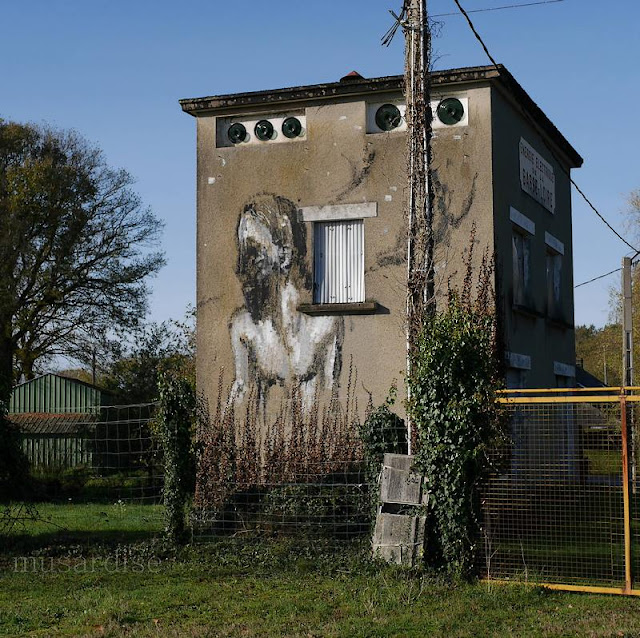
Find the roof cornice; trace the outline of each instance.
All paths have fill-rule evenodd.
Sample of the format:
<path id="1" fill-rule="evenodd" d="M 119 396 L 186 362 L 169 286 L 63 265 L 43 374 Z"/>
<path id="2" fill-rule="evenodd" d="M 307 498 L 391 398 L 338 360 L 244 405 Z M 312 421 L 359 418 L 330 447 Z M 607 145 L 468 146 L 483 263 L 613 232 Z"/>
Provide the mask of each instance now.
<path id="1" fill-rule="evenodd" d="M 289 105 L 302 102 L 333 100 L 339 97 L 352 97 L 402 91 L 404 87 L 404 76 L 397 75 L 368 79 L 349 78 L 345 81 L 268 90 L 183 99 L 179 101 L 183 111 L 193 116 L 210 115 L 235 109 L 241 109 L 262 105 Z M 570 168 L 582 166 L 583 159 L 504 66 L 489 65 L 438 71 L 434 71 L 431 75 L 432 86 L 459 85 L 488 82 L 498 85 L 506 93 L 512 97 L 514 102 L 529 114 L 534 125 L 552 141 L 565 157 Z"/>

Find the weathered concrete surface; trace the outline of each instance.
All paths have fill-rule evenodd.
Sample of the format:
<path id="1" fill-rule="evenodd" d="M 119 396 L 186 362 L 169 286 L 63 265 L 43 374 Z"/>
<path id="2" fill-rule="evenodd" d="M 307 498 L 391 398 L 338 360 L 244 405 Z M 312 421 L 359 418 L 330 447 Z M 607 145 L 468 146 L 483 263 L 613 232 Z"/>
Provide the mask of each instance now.
<path id="1" fill-rule="evenodd" d="M 391 563 L 412 565 L 421 558 L 424 550 L 424 545 L 426 522 L 426 516 L 414 516 L 380 513 L 377 518 L 372 541 L 373 554 Z"/>
<path id="2" fill-rule="evenodd" d="M 183 107 L 197 117 L 198 139 L 197 192 L 197 352 L 197 388 L 213 402 L 221 367 L 236 399 L 245 396 L 247 384 L 254 384 L 265 399 L 264 415 L 278 410 L 286 386 L 301 383 L 305 397 L 326 396 L 332 384 L 344 393 L 351 361 L 358 374 L 357 399 L 362 408 L 371 394 L 376 405 L 382 403 L 394 379 L 402 380 L 405 369 L 405 331 L 406 241 L 403 205 L 406 177 L 405 132 L 367 133 L 367 103 L 402 102 L 401 83 L 394 79 L 327 89 L 268 92 L 184 102 Z M 449 283 L 460 284 L 463 274 L 462 256 L 475 223 L 477 265 L 484 250 L 496 255 L 499 310 L 503 315 L 505 345 L 511 352 L 531 357 L 526 382 L 529 386 L 555 386 L 554 363 L 573 363 L 570 191 L 560 167 L 544 149 L 545 140 L 566 159 L 566 167 L 578 165 L 579 157 L 519 87 L 489 68 L 438 74 L 433 99 L 455 96 L 468 100 L 468 126 L 439 127 L 434 134 L 435 233 L 436 287 L 440 301 L 445 299 Z M 372 314 L 308 315 L 297 309 L 313 302 L 313 222 L 302 222 L 294 212 L 303 207 L 376 202 L 378 216 L 364 219 L 365 293 Z M 222 147 L 216 144 L 217 117 L 267 117 L 303 111 L 306 117 L 306 137 L 285 143 Z M 525 314 L 512 308 L 512 261 L 510 205 L 536 221 L 531 272 L 536 292 L 533 313 Z M 553 164 L 556 175 L 557 214 L 552 215 L 519 188 L 518 145 L 521 136 Z M 545 234 L 547 230 L 565 244 L 564 322 L 553 321 L 545 315 Z M 541 126 L 529 125 L 509 91 L 516 95 Z"/>
<path id="3" fill-rule="evenodd" d="M 380 501 L 384 504 L 399 504 L 416 505 L 425 504 L 426 492 L 423 491 L 423 477 L 411 471 L 411 466 L 413 462 L 413 456 L 393 454 L 385 454 L 381 477 L 380 494 Z"/>

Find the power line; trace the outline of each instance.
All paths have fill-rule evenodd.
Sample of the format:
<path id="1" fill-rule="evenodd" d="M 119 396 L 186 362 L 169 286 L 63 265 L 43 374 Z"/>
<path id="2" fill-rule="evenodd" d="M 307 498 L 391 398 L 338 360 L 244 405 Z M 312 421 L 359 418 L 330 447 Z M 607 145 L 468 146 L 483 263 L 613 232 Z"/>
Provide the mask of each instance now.
<path id="1" fill-rule="evenodd" d="M 549 145 L 545 143 L 545 145 L 551 154 L 577 191 L 588 205 L 608 228 L 626 245 L 637 253 L 640 252 L 637 248 L 632 245 L 617 231 L 613 227 L 597 209 L 578 185 L 571 176 L 570 171 L 564 168 L 563 164 Z M 465 18 L 469 26 L 491 62 L 499 72 L 499 65 L 489 51 L 481 36 L 480 36 L 467 12 L 461 5 L 459 0 L 453 0 Z M 524 115 L 534 127 L 537 125 L 526 109 L 522 106 Z"/>
<path id="2" fill-rule="evenodd" d="M 615 273 L 619 272 L 623 269 L 622 268 L 618 268 L 602 275 L 596 277 L 587 281 L 581 283 L 574 286 L 574 289 L 591 283 Z"/>
<path id="3" fill-rule="evenodd" d="M 468 13 L 473 13 L 488 12 L 509 9 L 513 9 L 548 4 L 563 2 L 566 0 L 538 0 L 540 1 L 517 4 L 505 5 L 501 6 L 469 10 Z M 430 17 L 446 17 L 460 15 L 456 12 L 451 12 L 449 13 L 435 14 Z"/>

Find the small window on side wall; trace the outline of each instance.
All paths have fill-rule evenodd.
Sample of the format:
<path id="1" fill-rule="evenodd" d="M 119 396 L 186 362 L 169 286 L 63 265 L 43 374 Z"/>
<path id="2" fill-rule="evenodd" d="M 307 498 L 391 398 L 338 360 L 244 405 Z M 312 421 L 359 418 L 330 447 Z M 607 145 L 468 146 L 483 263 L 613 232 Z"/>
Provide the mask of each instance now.
<path id="1" fill-rule="evenodd" d="M 530 236 L 514 230 L 512 234 L 513 279 L 513 303 L 518 306 L 530 307 L 532 305 L 531 292 L 531 240 Z"/>
<path id="2" fill-rule="evenodd" d="M 546 258 L 546 271 L 547 293 L 547 313 L 549 317 L 557 319 L 562 318 L 562 255 L 547 249 Z"/>
<path id="3" fill-rule="evenodd" d="M 314 303 L 322 304 L 345 303 L 356 303 L 365 301 L 364 278 L 364 224 L 362 219 L 350 219 L 352 220 L 318 222 L 314 222 Z"/>

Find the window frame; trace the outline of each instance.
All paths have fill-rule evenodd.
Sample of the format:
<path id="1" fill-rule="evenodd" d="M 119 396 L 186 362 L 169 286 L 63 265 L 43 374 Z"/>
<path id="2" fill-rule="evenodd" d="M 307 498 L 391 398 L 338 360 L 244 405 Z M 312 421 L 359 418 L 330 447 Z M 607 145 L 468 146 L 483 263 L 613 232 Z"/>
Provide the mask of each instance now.
<path id="1" fill-rule="evenodd" d="M 365 253 L 365 242 L 364 219 L 359 219 L 313 221 L 313 304 L 351 304 L 364 302 L 366 298 L 364 269 Z M 339 244 L 346 251 L 361 251 L 359 256 L 350 252 L 327 254 L 323 251 L 327 245 L 326 233 L 341 232 L 343 238 L 333 240 L 333 244 Z M 359 237 L 350 241 L 346 236 L 349 231 L 358 233 Z M 345 290 L 338 290 L 337 280 L 345 282 L 346 294 L 341 294 Z"/>

